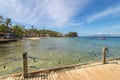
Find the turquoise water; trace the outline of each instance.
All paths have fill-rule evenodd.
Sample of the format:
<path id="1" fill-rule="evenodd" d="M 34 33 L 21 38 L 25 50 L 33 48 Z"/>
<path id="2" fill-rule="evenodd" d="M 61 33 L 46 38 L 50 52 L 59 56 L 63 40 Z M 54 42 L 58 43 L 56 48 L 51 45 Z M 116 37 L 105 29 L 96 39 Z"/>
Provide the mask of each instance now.
<path id="1" fill-rule="evenodd" d="M 107 58 L 119 58 L 120 56 L 120 38 L 108 38 L 105 40 L 100 40 L 97 38 L 89 39 L 86 37 L 80 37 L 76 38 L 42 38 L 39 40 L 23 40 L 21 41 L 4 44 L 0 44 L 0 75 L 9 74 L 19 72 L 23 71 L 22 70 L 22 56 L 23 52 L 27 52 L 28 54 L 28 67 L 29 71 L 54 67 L 64 66 L 73 64 L 86 62 L 98 60 L 101 60 L 102 47 L 106 47 L 105 46 L 109 48 L 109 52 L 107 52 Z M 6 67 L 4 70 L 3 66 L 7 66 Z M 36 59 L 33 59 L 34 58 Z"/>

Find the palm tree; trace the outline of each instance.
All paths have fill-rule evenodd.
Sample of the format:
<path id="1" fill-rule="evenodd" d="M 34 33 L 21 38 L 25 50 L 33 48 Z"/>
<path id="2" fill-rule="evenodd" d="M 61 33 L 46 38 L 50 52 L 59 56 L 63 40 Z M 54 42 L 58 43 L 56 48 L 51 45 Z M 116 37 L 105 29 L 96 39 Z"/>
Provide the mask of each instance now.
<path id="1" fill-rule="evenodd" d="M 12 28 L 11 26 L 13 34 L 17 37 L 23 37 L 23 35 L 25 32 L 23 26 L 19 25 L 14 25 Z"/>
<path id="2" fill-rule="evenodd" d="M 32 24 L 31 29 L 34 29 L 34 26 Z"/>
<path id="3" fill-rule="evenodd" d="M 7 28 L 4 24 L 4 20 L 3 16 L 0 15 L 0 32 L 4 34 L 7 30 Z"/>
<path id="4" fill-rule="evenodd" d="M 5 22 L 4 22 L 7 27 L 8 27 L 13 25 L 10 23 L 12 23 L 10 18 L 6 18 Z"/>
<path id="5" fill-rule="evenodd" d="M 30 35 L 31 37 L 35 37 L 35 29 L 33 25 L 32 25 L 30 30 L 29 28 Z"/>
<path id="6" fill-rule="evenodd" d="M 0 26 L 3 22 L 3 16 L 0 16 Z"/>
<path id="7" fill-rule="evenodd" d="M 6 18 L 4 22 L 4 23 L 7 28 L 7 32 L 8 32 L 12 31 L 10 30 L 10 26 L 12 26 L 12 24 L 10 23 L 12 23 L 10 18 Z"/>

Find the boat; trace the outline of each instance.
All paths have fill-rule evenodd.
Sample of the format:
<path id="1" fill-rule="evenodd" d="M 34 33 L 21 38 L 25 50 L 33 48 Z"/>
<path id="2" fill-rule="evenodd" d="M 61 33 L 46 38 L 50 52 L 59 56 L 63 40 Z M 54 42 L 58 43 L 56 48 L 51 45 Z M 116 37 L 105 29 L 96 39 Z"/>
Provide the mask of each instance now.
<path id="1" fill-rule="evenodd" d="M 87 38 L 92 39 L 94 38 L 91 36 Z"/>
<path id="2" fill-rule="evenodd" d="M 106 38 L 104 37 L 102 37 L 98 39 L 102 40 L 106 40 Z"/>

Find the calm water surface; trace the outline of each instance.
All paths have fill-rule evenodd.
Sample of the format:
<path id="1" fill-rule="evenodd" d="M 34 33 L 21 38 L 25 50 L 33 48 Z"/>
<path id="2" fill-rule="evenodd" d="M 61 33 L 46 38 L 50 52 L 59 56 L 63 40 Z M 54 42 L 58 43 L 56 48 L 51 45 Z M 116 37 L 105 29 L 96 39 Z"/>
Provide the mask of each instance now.
<path id="1" fill-rule="evenodd" d="M 39 40 L 23 40 L 18 42 L 14 42 L 5 44 L 0 44 L 0 75 L 9 74 L 19 72 L 23 71 L 22 70 L 22 56 L 23 52 L 27 52 L 28 54 L 28 65 L 29 71 L 35 70 L 48 68 L 61 66 L 73 64 L 86 62 L 91 61 L 99 60 L 101 59 L 101 55 L 102 47 L 106 46 L 109 48 L 109 52 L 107 54 L 107 58 L 116 58 L 120 57 L 120 38 L 108 38 L 105 40 L 100 40 L 97 38 L 92 39 L 77 37 L 79 38 L 42 38 Z M 5 69 L 3 68 L 5 65 Z"/>

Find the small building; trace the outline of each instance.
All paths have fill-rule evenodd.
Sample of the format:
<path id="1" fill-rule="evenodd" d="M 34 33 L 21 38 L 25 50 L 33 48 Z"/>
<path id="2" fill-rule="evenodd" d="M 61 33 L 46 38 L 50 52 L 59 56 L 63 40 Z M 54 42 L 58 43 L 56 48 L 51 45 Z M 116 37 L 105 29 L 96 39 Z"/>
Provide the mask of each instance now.
<path id="1" fill-rule="evenodd" d="M 13 33 L 8 32 L 6 33 L 5 34 L 5 38 L 10 39 L 12 34 Z"/>

